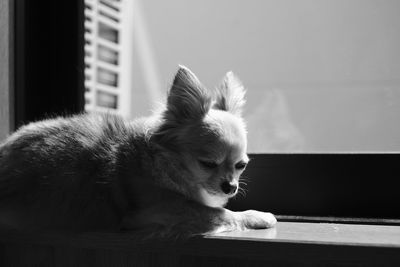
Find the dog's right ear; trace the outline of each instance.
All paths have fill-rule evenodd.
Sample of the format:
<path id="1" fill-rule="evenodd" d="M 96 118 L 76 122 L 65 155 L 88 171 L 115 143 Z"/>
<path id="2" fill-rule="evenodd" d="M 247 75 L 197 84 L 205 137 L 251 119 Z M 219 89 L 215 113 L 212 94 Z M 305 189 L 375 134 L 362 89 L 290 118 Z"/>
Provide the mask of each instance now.
<path id="1" fill-rule="evenodd" d="M 184 66 L 179 66 L 179 70 L 175 76 L 173 83 L 168 95 L 167 104 L 167 109 L 166 113 L 169 119 L 180 121 L 195 120 L 203 118 L 207 113 L 211 106 L 211 96 L 207 92 L 204 87 L 198 79 L 189 69 Z"/>

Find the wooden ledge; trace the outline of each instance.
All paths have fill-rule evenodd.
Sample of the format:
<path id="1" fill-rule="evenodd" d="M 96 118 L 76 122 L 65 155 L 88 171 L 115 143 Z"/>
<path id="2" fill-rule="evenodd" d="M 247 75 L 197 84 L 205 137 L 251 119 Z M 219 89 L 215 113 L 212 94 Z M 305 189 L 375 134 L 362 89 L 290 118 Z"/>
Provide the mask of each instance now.
<path id="1" fill-rule="evenodd" d="M 400 250 L 400 226 L 382 225 L 336 224 L 338 223 L 309 223 L 287 222 L 279 222 L 275 228 L 263 230 L 238 231 L 227 233 L 222 233 L 205 238 L 237 239 L 252 241 L 288 242 L 297 243 L 324 244 L 339 245 L 361 246 L 384 247 L 398 247 Z"/>
<path id="2" fill-rule="evenodd" d="M 262 266 L 267 264 L 300 266 L 321 265 L 336 266 L 340 265 L 363 266 L 400 266 L 400 226 L 358 225 L 320 223 L 279 222 L 276 228 L 264 230 L 253 230 L 242 232 L 234 232 L 211 235 L 182 242 L 138 242 L 129 237 L 127 233 L 89 233 L 69 235 L 31 233 L 30 234 L 7 231 L 0 232 L 0 266 L 7 266 L 120 266 Z"/>

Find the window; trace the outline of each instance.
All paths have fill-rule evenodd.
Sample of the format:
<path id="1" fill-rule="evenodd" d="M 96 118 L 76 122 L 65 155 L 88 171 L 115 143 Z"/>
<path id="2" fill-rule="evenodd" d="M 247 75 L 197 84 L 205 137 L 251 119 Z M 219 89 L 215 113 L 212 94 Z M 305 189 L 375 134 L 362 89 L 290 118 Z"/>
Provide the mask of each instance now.
<path id="1" fill-rule="evenodd" d="M 115 65 L 118 65 L 118 52 L 104 46 L 100 45 L 99 44 L 98 51 L 98 58 L 101 62 L 102 61 Z"/>
<path id="2" fill-rule="evenodd" d="M 253 159 L 245 175 L 251 180 L 247 187 L 249 194 L 243 199 L 234 200 L 230 206 L 235 209 L 256 208 L 287 215 L 400 218 L 400 214 L 394 211 L 392 202 L 395 198 L 394 185 L 396 170 L 392 165 L 399 161 L 400 137 L 400 125 L 397 121 L 400 113 L 400 54 L 397 49 L 400 45 L 400 19 L 396 11 L 400 6 L 396 1 L 359 0 L 353 1 L 337 0 L 271 1 L 206 1 L 188 2 L 173 0 L 168 2 L 150 1 L 135 1 L 132 8 L 132 24 L 128 25 L 133 33 L 133 52 L 132 93 L 130 117 L 149 115 L 152 103 L 157 102 L 167 89 L 178 64 L 188 65 L 207 87 L 213 87 L 219 82 L 226 71 L 233 70 L 242 80 L 247 89 L 247 104 L 244 115 L 248 125 L 249 151 Z M 372 172 L 382 182 L 374 183 L 374 178 L 366 177 Z M 378 195 L 371 204 L 372 192 Z"/>
<path id="3" fill-rule="evenodd" d="M 117 30 L 112 28 L 107 25 L 103 23 L 99 23 L 98 27 L 99 31 L 99 37 L 114 43 L 118 43 L 119 41 L 118 39 L 119 35 Z"/>
<path id="4" fill-rule="evenodd" d="M 118 74 L 111 71 L 107 70 L 103 68 L 98 68 L 97 71 L 97 82 L 99 83 L 113 87 L 117 87 L 118 85 Z"/>
<path id="5" fill-rule="evenodd" d="M 361 0 L 349 1 L 344 0 L 262 1 L 205 1 L 187 2 L 176 0 L 161 3 L 151 1 L 137 1 L 136 8 L 142 14 L 135 17 L 134 31 L 140 32 L 137 28 L 140 24 L 146 33 L 135 37 L 136 43 L 135 65 L 159 80 L 160 94 L 164 92 L 178 63 L 183 64 L 192 69 L 207 86 L 212 87 L 219 82 L 225 71 L 232 70 L 240 77 L 247 88 L 247 104 L 245 112 L 249 131 L 249 151 L 255 153 L 278 152 L 351 152 L 400 151 L 400 125 L 398 121 L 400 110 L 400 52 L 399 15 L 400 2 L 394 1 Z M 133 90 L 142 91 L 153 86 L 144 76 L 134 74 Z M 134 114 L 149 110 L 147 101 L 136 100 Z M 139 43 L 146 39 L 149 53 L 143 53 Z M 147 68 L 149 60 L 155 68 Z"/>
<path id="6" fill-rule="evenodd" d="M 252 208 L 271 211 L 277 214 L 295 216 L 365 217 L 399 219 L 400 215 L 393 205 L 397 202 L 396 182 L 398 175 L 398 107 L 399 40 L 398 27 L 400 23 L 395 11 L 398 6 L 396 1 L 288 1 L 275 1 L 244 3 L 240 1 L 218 2 L 213 1 L 187 2 L 172 0 L 167 3 L 150 0 L 146 1 L 89 1 L 79 4 L 69 2 L 32 4 L 28 1 L 17 2 L 16 15 L 26 12 L 23 22 L 17 21 L 15 72 L 15 117 L 17 124 L 42 118 L 49 114 L 66 114 L 97 108 L 101 110 L 108 108 L 129 118 L 150 114 L 153 102 L 164 95 L 178 64 L 184 64 L 191 68 L 208 87 L 214 86 L 229 69 L 235 71 L 248 89 L 248 103 L 245 115 L 249 125 L 251 161 L 244 175 L 250 179 L 246 198 L 239 198 L 231 202 L 232 209 Z M 118 32 L 118 44 L 98 36 L 100 22 Z M 65 10 L 53 18 L 55 27 L 48 27 L 48 19 L 42 12 L 54 14 L 55 10 Z M 19 9 L 20 5 L 26 5 L 27 9 Z M 107 18 L 106 13 L 118 20 Z M 110 8 L 105 2 L 117 8 Z"/>
<path id="7" fill-rule="evenodd" d="M 118 105 L 118 100 L 116 95 L 100 91 L 97 91 L 97 104 L 101 107 L 103 107 L 113 109 L 117 109 Z"/>
<path id="8" fill-rule="evenodd" d="M 85 97 L 86 101 L 84 109 L 87 111 L 107 111 L 117 113 L 125 117 L 130 117 L 130 111 L 131 87 L 132 82 L 131 75 L 131 34 L 129 30 L 130 16 L 131 12 L 129 6 L 130 1 L 117 1 L 85 0 L 85 7 L 84 11 L 85 19 L 84 24 L 85 30 L 84 37 L 86 41 L 84 48 L 85 50 L 85 63 L 88 67 L 85 70 L 85 75 L 88 77 L 85 82 Z"/>
<path id="9" fill-rule="evenodd" d="M 0 135 L 8 131 L 3 122 L 9 120 L 18 125 L 51 115 L 78 113 L 95 101 L 128 116 L 146 115 L 151 100 L 158 99 L 161 94 L 159 84 L 168 84 L 177 62 L 190 66 L 209 87 L 227 70 L 233 68 L 249 88 L 257 88 L 257 83 L 251 77 L 268 76 L 267 68 L 251 68 L 253 60 L 246 61 L 248 54 L 236 51 L 244 44 L 255 50 L 243 49 L 249 52 L 257 51 L 257 43 L 248 38 L 238 46 L 234 41 L 242 36 L 234 36 L 228 31 L 219 31 L 225 41 L 202 37 L 200 33 L 211 32 L 224 23 L 236 30 L 244 30 L 240 21 L 233 19 L 227 23 L 223 14 L 232 13 L 230 7 L 236 8 L 235 18 L 239 18 L 260 2 L 250 2 L 238 9 L 239 1 L 224 1 L 226 9 L 209 8 L 211 1 L 195 2 L 179 1 L 179 7 L 192 12 L 181 12 L 169 31 L 160 31 L 158 35 L 153 34 L 154 28 L 165 22 L 156 19 L 162 12 L 171 14 L 176 0 L 165 3 L 157 1 L 157 8 L 150 8 L 156 1 L 129 1 L 135 3 L 134 15 L 120 20 L 135 19 L 135 46 L 122 40 L 127 36 L 121 26 L 121 48 L 99 40 L 98 51 L 87 47 L 96 43 L 97 39 L 85 40 L 84 35 L 97 32 L 86 28 L 85 22 L 97 22 L 94 18 L 85 16 L 83 10 L 95 10 L 94 0 L 85 6 L 83 1 L 38 1 L 19 0 L 0 2 L 0 34 L 7 37 L 7 14 L 15 14 L 15 53 L 2 52 L 10 47 L 7 38 L 0 39 L 0 112 Z M 380 30 L 384 38 L 388 30 L 393 32 L 389 39 L 382 38 L 376 41 L 383 42 L 385 50 L 371 58 L 356 57 L 360 60 L 372 61 L 365 65 L 377 69 L 365 81 L 367 104 L 383 96 L 383 106 L 377 105 L 367 114 L 382 121 L 386 126 L 372 133 L 384 141 L 371 153 L 354 153 L 356 147 L 345 149 L 352 152 L 328 153 L 315 152 L 315 148 L 308 146 L 308 138 L 300 139 L 307 149 L 297 146 L 282 146 L 286 149 L 264 148 L 260 153 L 250 155 L 253 159 L 245 174 L 251 179 L 248 197 L 231 203 L 233 209 L 261 209 L 295 217 L 282 217 L 287 220 L 304 220 L 303 215 L 315 215 L 314 220 L 338 221 L 344 216 L 374 218 L 362 222 L 373 223 L 399 224 L 398 199 L 399 155 L 396 144 L 390 136 L 397 131 L 397 124 L 390 124 L 397 116 L 397 80 L 392 75 L 398 66 L 398 54 L 392 52 L 398 41 L 398 18 L 392 15 L 398 2 L 364 1 L 347 2 L 341 1 L 315 1 L 300 1 L 268 1 L 266 5 L 276 5 L 286 17 L 268 16 L 273 10 L 259 8 L 258 12 L 265 12 L 269 23 L 279 28 L 282 21 L 297 10 L 299 18 L 305 15 L 302 8 L 306 6 L 312 10 L 326 4 L 326 9 L 337 10 L 341 4 L 346 6 L 345 11 L 353 10 L 348 7 L 357 4 L 360 9 L 354 19 L 379 13 L 380 21 L 368 16 L 371 31 L 363 31 L 367 39 Z M 100 260 L 114 263 L 134 261 L 147 262 L 172 262 L 205 263 L 209 261 L 227 264 L 240 262 L 258 264 L 289 262 L 293 265 L 308 263 L 325 264 L 351 264 L 399 263 L 397 239 L 398 227 L 387 227 L 385 231 L 397 245 L 379 244 L 371 245 L 312 244 L 307 242 L 254 242 L 250 240 L 234 240 L 234 236 L 198 240 L 178 246 L 180 257 L 173 258 L 177 248 L 168 244 L 143 245 L 126 238 L 112 234 L 107 236 L 87 235 L 57 237 L 40 235 L 16 236 L 14 232 L 1 233 L 2 244 L 13 243 L 3 260 L 7 262 L 51 263 L 65 261 L 66 252 L 71 262 Z M 297 88 L 293 82 L 288 84 L 282 83 L 276 91 L 271 89 L 268 103 L 275 105 L 270 116 L 274 118 L 285 117 L 285 107 L 292 107 L 286 93 Z M 94 86 L 87 81 L 97 81 L 96 73 L 86 71 L 101 68 L 116 72 L 121 80 L 116 88 Z M 349 88 L 332 92 L 330 87 L 319 92 L 315 89 L 296 91 L 300 96 L 305 92 L 305 102 L 311 99 L 324 108 L 319 99 L 337 101 L 339 97 L 326 98 L 317 94 L 341 93 Z M 131 82 L 127 77 L 132 78 L 134 91 L 130 103 L 140 103 L 130 109 L 118 110 L 125 104 L 121 100 L 122 93 L 111 95 L 112 91 L 124 92 Z M 110 7 L 109 13 L 116 19 L 114 11 L 121 11 L 124 1 L 102 0 L 101 5 Z M 283 77 L 297 54 L 287 54 L 277 72 Z M 208 50 L 199 61 L 191 57 L 200 52 L 194 49 L 193 42 Z M 15 101 L 7 102 L 3 89 L 8 87 L 14 89 Z M 357 83 L 356 95 L 364 99 L 363 83 Z M 171 40 L 177 43 L 178 56 L 170 50 Z M 190 19 L 214 22 L 195 26 Z M 382 89 L 382 80 L 376 79 L 376 73 L 382 76 L 387 89 Z M 255 21 L 253 26 L 245 29 L 260 32 Z M 291 111 L 291 123 L 296 121 L 297 112 Z M 9 12 L 9 3 L 15 3 L 15 12 Z M 122 69 L 128 69 L 133 76 L 123 75 Z M 306 153 L 282 153 L 282 151 L 306 151 Z M 281 33 L 272 26 L 271 35 Z M 383 129 L 390 131 L 390 135 L 380 135 Z M 135 48 L 132 54 L 122 46 Z M 182 21 L 192 30 L 185 32 Z M 364 226 L 360 226 L 361 236 L 365 237 Z M 302 134 L 302 126 L 295 124 L 297 130 Z M 36 245 L 28 249 L 25 241 Z M 346 222 L 361 222 L 349 217 Z M 12 55 L 15 65 L 5 55 Z M 90 61 L 90 57 L 97 57 L 98 62 Z M 311 74 L 297 66 L 303 74 Z M 290 2 L 290 12 L 284 7 Z M 68 251 L 62 246 L 59 252 L 60 244 L 68 246 Z M 292 140 L 283 133 L 284 140 Z M 150 251 L 145 258 L 142 251 Z M 365 7 L 369 7 L 370 13 L 365 13 Z M 336 72 L 347 71 L 337 67 Z M 281 56 L 270 53 L 271 58 Z M 159 256 L 153 251 L 163 251 Z M 338 52 L 348 53 L 337 47 Z M 335 89 L 343 85 L 337 82 Z M 365 46 L 374 47 L 367 41 Z M 342 114 L 349 115 L 345 108 Z M 277 137 L 283 132 L 276 131 Z M 313 228 L 319 230 L 317 223 Z M 276 66 L 270 66 L 271 72 Z M 371 94 L 377 98 L 368 98 Z"/>

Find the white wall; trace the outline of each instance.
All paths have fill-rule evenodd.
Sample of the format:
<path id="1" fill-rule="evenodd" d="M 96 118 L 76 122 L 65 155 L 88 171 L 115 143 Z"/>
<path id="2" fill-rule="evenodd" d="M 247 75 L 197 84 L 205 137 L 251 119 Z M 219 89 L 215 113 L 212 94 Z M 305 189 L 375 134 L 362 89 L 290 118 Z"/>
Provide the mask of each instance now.
<path id="1" fill-rule="evenodd" d="M 152 70 L 163 94 L 166 90 L 179 63 L 191 68 L 208 87 L 218 83 L 226 71 L 232 70 L 239 75 L 248 89 L 248 101 L 246 116 L 249 122 L 250 152 L 285 151 L 392 151 L 400 149 L 400 15 L 400 0 L 259 0 L 205 0 L 199 1 L 177 0 L 161 1 L 153 0 L 137 1 L 142 7 L 142 16 L 148 37 L 148 47 L 151 52 Z M 149 114 L 149 96 L 146 92 L 149 82 L 143 79 L 145 71 L 149 71 L 138 55 L 137 41 L 134 41 L 133 77 L 134 83 L 132 109 L 133 116 Z"/>

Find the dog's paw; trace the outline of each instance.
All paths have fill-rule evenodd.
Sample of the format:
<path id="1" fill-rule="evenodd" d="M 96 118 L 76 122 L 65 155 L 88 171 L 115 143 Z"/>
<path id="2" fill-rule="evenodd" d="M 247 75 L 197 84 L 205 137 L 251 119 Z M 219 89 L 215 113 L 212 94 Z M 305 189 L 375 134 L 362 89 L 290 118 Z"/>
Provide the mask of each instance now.
<path id="1" fill-rule="evenodd" d="M 248 229 L 263 229 L 270 228 L 275 226 L 277 222 L 277 220 L 273 214 L 272 213 L 256 211 L 257 210 L 248 210 L 242 212 L 244 227 Z"/>

